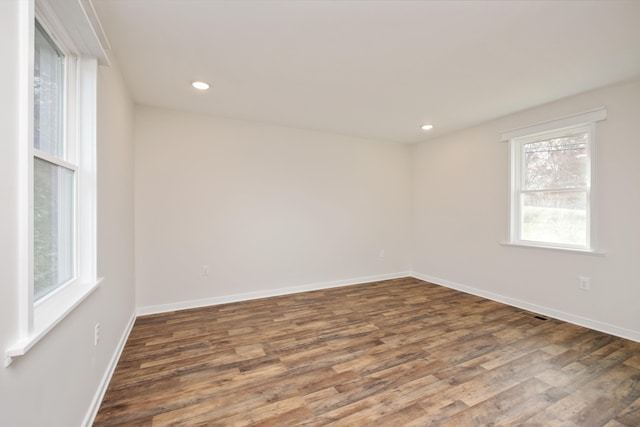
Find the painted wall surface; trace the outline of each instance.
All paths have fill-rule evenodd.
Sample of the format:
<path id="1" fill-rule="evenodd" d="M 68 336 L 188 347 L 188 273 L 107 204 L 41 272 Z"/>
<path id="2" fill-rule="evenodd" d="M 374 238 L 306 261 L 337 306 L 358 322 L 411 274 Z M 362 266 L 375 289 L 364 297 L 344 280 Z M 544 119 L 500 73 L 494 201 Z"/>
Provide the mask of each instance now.
<path id="1" fill-rule="evenodd" d="M 640 82 L 636 81 L 587 93 L 506 117 L 464 131 L 416 145 L 413 153 L 414 183 L 413 269 L 427 278 L 461 288 L 466 287 L 475 292 L 509 298 L 559 313 L 602 329 L 616 330 L 640 340 L 640 222 L 637 217 L 640 210 L 640 166 L 640 139 L 637 126 L 640 115 Z M 499 245 L 508 239 L 508 144 L 500 141 L 500 132 L 603 106 L 608 109 L 608 119 L 597 124 L 596 159 L 596 198 L 598 247 L 607 253 L 603 256 L 597 256 Z M 578 288 L 578 276 L 591 277 L 591 291 L 583 291 Z"/>
<path id="2" fill-rule="evenodd" d="M 20 335 L 18 320 L 20 315 L 20 305 L 19 284 L 21 273 L 19 251 L 19 213 L 17 208 L 19 200 L 19 146 L 18 142 L 19 134 L 18 117 L 19 85 L 19 1 L 0 1 L 0 26 L 2 33 L 0 40 L 0 54 L 3 59 L 3 65 L 0 69 L 0 145 L 2 152 L 0 159 L 0 348 L 3 351 L 17 341 Z M 9 396 L 16 392 L 25 397 L 24 387 L 17 376 L 12 372 L 0 365 L 0 414 L 13 422 L 7 425 L 17 425 L 19 409 L 30 410 L 29 401 L 10 400 Z"/>
<path id="3" fill-rule="evenodd" d="M 409 267 L 408 228 L 410 193 L 409 150 L 407 146 L 335 135 L 147 107 L 136 107 L 135 133 L 136 229 L 136 285 L 138 307 L 159 305 L 406 271 Z M 208 276 L 202 275 L 205 264 L 208 268 Z"/>
<path id="4" fill-rule="evenodd" d="M 14 359 L 9 367 L 0 366 L 0 423 L 4 426 L 37 427 L 45 426 L 60 427 L 78 426 L 82 424 L 122 336 L 134 312 L 133 215 L 133 121 L 132 102 L 115 66 L 100 69 L 98 80 L 98 182 L 98 275 L 106 277 L 101 286 L 25 355 Z M 0 157 L 0 234 L 0 347 L 3 351 L 18 340 L 19 304 L 19 276 L 23 273 L 19 264 L 18 207 L 18 80 L 18 7 L 20 0 L 0 0 L 0 54 L 4 60 L 0 71 L 0 135 L 3 153 Z M 98 346 L 93 346 L 93 328 L 98 321 L 101 325 L 101 338 Z"/>

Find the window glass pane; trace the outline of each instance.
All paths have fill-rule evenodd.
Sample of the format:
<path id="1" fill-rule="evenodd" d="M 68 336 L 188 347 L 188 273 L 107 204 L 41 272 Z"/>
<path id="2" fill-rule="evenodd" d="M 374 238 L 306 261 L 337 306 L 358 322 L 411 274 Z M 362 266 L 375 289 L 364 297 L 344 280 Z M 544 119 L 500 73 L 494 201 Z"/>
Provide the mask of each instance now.
<path id="1" fill-rule="evenodd" d="M 589 183 L 588 154 L 587 150 L 588 138 L 588 132 L 581 132 L 572 135 L 524 144 L 524 181 L 523 190 L 534 190 L 585 187 Z"/>
<path id="2" fill-rule="evenodd" d="M 586 192 L 579 191 L 575 192 L 538 192 L 521 194 L 521 240 L 587 246 L 587 197 Z"/>
<path id="3" fill-rule="evenodd" d="M 73 214 L 74 196 L 74 171 L 35 157 L 34 162 L 34 299 L 37 300 L 49 293 L 73 278 L 74 272 L 73 252 L 74 248 Z"/>
<path id="4" fill-rule="evenodd" d="M 36 22 L 35 34 L 34 81 L 34 147 L 55 156 L 63 158 L 64 154 L 63 137 L 63 106 L 64 74 L 64 57 L 40 26 Z"/>

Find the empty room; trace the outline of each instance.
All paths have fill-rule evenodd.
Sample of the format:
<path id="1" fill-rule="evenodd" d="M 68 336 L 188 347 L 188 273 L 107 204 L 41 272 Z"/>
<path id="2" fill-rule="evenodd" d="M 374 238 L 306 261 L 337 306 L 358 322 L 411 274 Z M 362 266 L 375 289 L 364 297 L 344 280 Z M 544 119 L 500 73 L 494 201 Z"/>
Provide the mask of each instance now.
<path id="1" fill-rule="evenodd" d="M 1 0 L 0 5 L 0 133 L 1 267 L 0 306 L 0 425 L 15 427 L 164 426 L 486 426 L 640 426 L 640 131 L 640 1 L 515 1 Z"/>

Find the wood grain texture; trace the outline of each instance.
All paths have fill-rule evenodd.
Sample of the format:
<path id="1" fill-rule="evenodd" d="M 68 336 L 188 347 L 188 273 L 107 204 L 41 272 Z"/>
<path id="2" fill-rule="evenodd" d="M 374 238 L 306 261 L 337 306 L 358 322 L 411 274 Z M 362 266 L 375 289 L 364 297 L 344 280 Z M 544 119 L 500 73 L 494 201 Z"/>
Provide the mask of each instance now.
<path id="1" fill-rule="evenodd" d="M 521 425 L 536 426 L 640 426 L 640 344 L 552 319 L 544 320 L 529 312 L 411 278 L 406 278 L 140 317 L 136 321 L 95 420 L 94 426 L 317 426 L 321 425 L 350 426 L 374 425 L 441 426 Z"/>

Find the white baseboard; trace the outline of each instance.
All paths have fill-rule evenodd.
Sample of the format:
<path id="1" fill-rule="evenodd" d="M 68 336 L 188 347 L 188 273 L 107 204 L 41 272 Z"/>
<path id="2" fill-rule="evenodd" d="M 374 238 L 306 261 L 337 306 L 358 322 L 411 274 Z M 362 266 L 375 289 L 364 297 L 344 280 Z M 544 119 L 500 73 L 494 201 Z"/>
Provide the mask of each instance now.
<path id="1" fill-rule="evenodd" d="M 82 424 L 85 427 L 91 427 L 97 414 L 107 389 L 123 350 L 127 341 L 136 319 L 135 312 L 131 317 L 120 339 L 102 379 L 92 401 L 88 411 Z"/>
<path id="2" fill-rule="evenodd" d="M 490 292 L 457 283 L 443 279 L 416 272 L 410 272 L 409 275 L 415 278 L 477 296 L 540 314 L 570 323 L 616 336 L 634 341 L 640 342 L 640 332 L 619 327 L 595 320 L 590 319 L 538 305 Z"/>
<path id="3" fill-rule="evenodd" d="M 401 272 L 333 281 L 323 282 L 298 286 L 243 293 L 181 302 L 149 306 L 138 307 L 137 312 L 138 316 L 202 307 L 269 297 L 285 295 L 317 290 L 360 284 L 405 277 L 409 277 L 411 273 L 407 271 Z"/>

